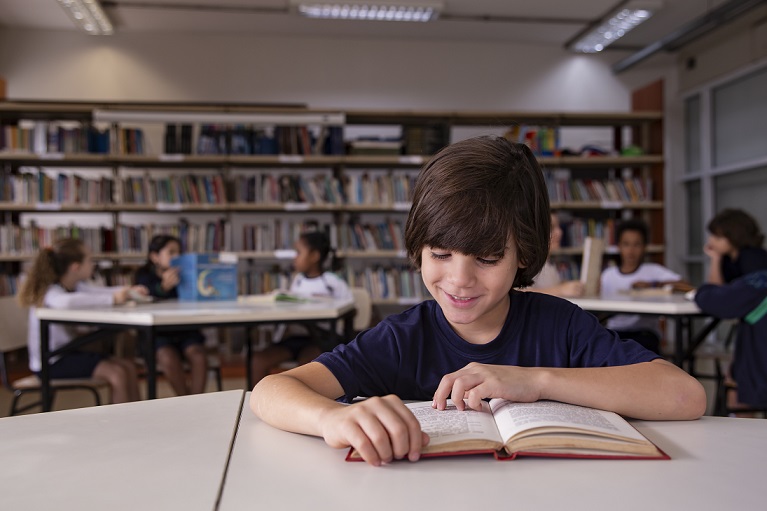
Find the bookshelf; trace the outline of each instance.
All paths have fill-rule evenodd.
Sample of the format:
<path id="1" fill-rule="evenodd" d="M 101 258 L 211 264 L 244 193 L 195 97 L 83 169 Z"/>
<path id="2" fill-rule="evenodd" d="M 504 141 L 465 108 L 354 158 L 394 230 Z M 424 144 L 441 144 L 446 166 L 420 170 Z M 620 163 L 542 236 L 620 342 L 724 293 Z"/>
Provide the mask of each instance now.
<path id="1" fill-rule="evenodd" d="M 417 274 L 408 269 L 402 238 L 410 194 L 418 171 L 436 148 L 462 136 L 460 129 L 502 133 L 515 126 L 512 136 L 537 146 L 550 186 L 552 208 L 565 214 L 573 243 L 563 247 L 557 256 L 576 261 L 582 251 L 578 241 L 584 235 L 603 234 L 608 240 L 615 221 L 628 216 L 640 216 L 652 226 L 651 257 L 663 259 L 663 154 L 649 142 L 663 115 L 655 110 L 624 113 L 318 110 L 295 106 L 270 107 L 232 104 L 9 102 L 0 102 L 0 261 L 1 275 L 13 277 L 45 241 L 76 229 L 88 236 L 96 258 L 119 269 L 142 262 L 147 241 L 154 232 L 178 232 L 179 219 L 183 219 L 190 237 L 188 250 L 224 250 L 236 253 L 242 262 L 241 289 L 256 293 L 285 280 L 293 237 L 304 228 L 327 228 L 345 264 L 343 272 L 351 284 L 367 286 L 377 304 L 409 304 L 425 296 Z M 556 142 L 560 129 L 599 129 L 611 138 L 605 154 L 563 154 Z M 99 215 L 104 224 L 96 227 L 79 226 L 69 217 Z M 621 154 L 627 143 L 642 149 L 639 153 Z M 399 135 L 379 139 L 368 134 L 380 131 Z M 57 218 L 59 225 L 44 227 L 41 219 Z M 76 142 L 62 142 L 69 132 Z"/>

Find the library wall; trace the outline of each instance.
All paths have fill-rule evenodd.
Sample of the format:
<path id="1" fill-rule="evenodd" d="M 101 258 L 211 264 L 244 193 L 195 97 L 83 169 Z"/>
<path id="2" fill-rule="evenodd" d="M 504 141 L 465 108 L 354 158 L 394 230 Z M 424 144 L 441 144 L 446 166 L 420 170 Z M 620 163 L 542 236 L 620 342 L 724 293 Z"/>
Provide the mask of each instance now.
<path id="1" fill-rule="evenodd" d="M 0 29 L 0 74 L 7 79 L 9 99 L 204 101 L 305 103 L 316 108 L 373 108 L 618 111 L 630 109 L 630 90 L 663 76 L 665 66 L 643 66 L 641 70 L 613 75 L 608 64 L 618 55 L 596 56 L 574 55 L 557 46 L 527 45 L 498 42 L 455 42 L 443 41 L 259 37 L 242 34 L 121 34 L 111 37 L 96 38 L 75 32 Z"/>

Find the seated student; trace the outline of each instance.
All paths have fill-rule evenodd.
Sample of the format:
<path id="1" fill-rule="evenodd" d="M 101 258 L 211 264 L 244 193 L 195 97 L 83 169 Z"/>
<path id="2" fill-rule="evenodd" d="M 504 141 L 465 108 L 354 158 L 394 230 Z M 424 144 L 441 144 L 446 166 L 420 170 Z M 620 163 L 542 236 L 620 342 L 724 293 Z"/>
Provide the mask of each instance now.
<path id="1" fill-rule="evenodd" d="M 292 281 L 289 292 L 300 297 L 330 297 L 338 299 L 352 299 L 352 294 L 347 284 L 334 273 L 323 269 L 326 261 L 331 253 L 330 241 L 324 232 L 317 231 L 302 233 L 294 245 L 296 255 L 293 261 L 293 267 L 297 273 Z M 318 342 L 324 337 L 329 337 L 332 333 L 312 323 L 311 324 L 291 325 L 287 328 L 282 324 L 275 332 L 275 343 L 258 352 L 254 352 L 251 365 L 254 381 L 257 382 L 282 363 L 293 360 L 300 365 L 311 361 L 323 351 Z"/>
<path id="2" fill-rule="evenodd" d="M 207 380 L 208 366 L 207 357 L 204 346 L 205 338 L 199 329 L 184 329 L 176 331 L 165 332 L 155 337 L 157 366 L 163 373 L 177 395 L 197 394 L 204 392 Z M 135 274 L 135 284 L 145 286 L 153 297 L 164 299 L 178 298 L 177 287 L 180 281 L 179 268 L 171 266 L 171 260 L 181 254 L 181 244 L 178 238 L 168 235 L 156 235 L 150 240 L 147 261 Z M 182 355 L 188 361 L 190 368 L 190 382 L 187 383 L 182 361 Z"/>
<path id="3" fill-rule="evenodd" d="M 79 239 L 66 238 L 58 240 L 50 247 L 43 248 L 37 255 L 29 272 L 20 289 L 18 298 L 21 306 L 30 306 L 28 338 L 29 368 L 38 375 L 41 369 L 40 322 L 36 314 L 36 307 L 44 307 L 61 309 L 82 308 L 123 304 L 127 302 L 131 292 L 146 294 L 147 290 L 142 286 L 129 287 L 125 286 L 107 287 L 92 285 L 86 282 L 93 277 L 94 265 L 89 248 Z M 49 374 L 52 379 L 97 378 L 107 381 L 111 388 L 111 402 L 116 403 L 136 401 L 140 398 L 136 368 L 132 361 L 89 351 L 73 350 L 50 359 Z M 69 325 L 55 324 L 50 326 L 49 345 L 52 351 L 61 348 L 89 329 L 74 329 Z"/>
<path id="4" fill-rule="evenodd" d="M 600 291 L 603 296 L 609 296 L 634 289 L 655 288 L 671 285 L 680 291 L 692 289 L 690 285 L 683 282 L 681 276 L 659 264 L 643 262 L 648 241 L 648 227 L 642 220 L 628 220 L 620 223 L 616 230 L 619 259 L 618 265 L 606 268 L 602 273 L 600 281 Z M 660 332 L 657 318 L 635 314 L 619 314 L 608 319 L 607 327 L 617 332 L 621 338 L 631 338 L 656 353 L 660 352 Z"/>
<path id="5" fill-rule="evenodd" d="M 529 148 L 498 137 L 480 137 L 457 142 L 436 153 L 419 174 L 406 226 L 405 242 L 408 255 L 421 272 L 424 283 L 434 298 L 388 318 L 347 344 L 340 345 L 310 363 L 264 379 L 255 386 L 250 401 L 251 410 L 265 422 L 288 431 L 323 437 L 334 448 L 355 447 L 369 464 L 376 465 L 403 458 L 417 460 L 428 438 L 402 400 L 432 400 L 435 408 L 443 411 L 450 397 L 459 409 L 478 409 L 486 397 L 526 402 L 548 399 L 612 411 L 638 419 L 697 419 L 706 409 L 706 395 L 700 383 L 679 368 L 663 360 L 634 341 L 622 340 L 599 324 L 595 317 L 564 299 L 516 289 L 530 285 L 547 258 L 550 226 L 549 201 L 543 173 Z M 369 398 L 347 406 L 336 400 L 352 401 L 357 395 Z"/>
<path id="6" fill-rule="evenodd" d="M 707 283 L 718 284 L 724 284 L 744 275 L 757 271 L 767 269 L 767 252 L 762 247 L 764 236 L 754 218 L 743 210 L 735 209 L 725 209 L 712 218 L 707 227 L 709 234 L 707 242 L 704 248 L 704 252 L 710 259 L 709 272 L 707 278 Z"/>
<path id="7" fill-rule="evenodd" d="M 549 257 L 540 272 L 534 279 L 533 285 L 528 288 L 528 290 L 562 297 L 578 297 L 583 296 L 585 290 L 583 283 L 577 280 L 562 281 L 556 268 L 550 259 L 552 252 L 560 248 L 562 236 L 562 230 L 557 214 L 552 212 L 551 215 L 551 233 L 549 251 Z"/>
<path id="8" fill-rule="evenodd" d="M 728 395 L 728 408 L 735 409 L 742 407 L 767 408 L 767 270 L 761 270 L 738 278 L 725 285 L 704 284 L 695 292 L 695 302 L 704 312 L 724 319 L 737 318 L 741 320 L 738 325 L 734 356 L 730 370 L 730 376 L 737 384 L 737 395 Z"/>

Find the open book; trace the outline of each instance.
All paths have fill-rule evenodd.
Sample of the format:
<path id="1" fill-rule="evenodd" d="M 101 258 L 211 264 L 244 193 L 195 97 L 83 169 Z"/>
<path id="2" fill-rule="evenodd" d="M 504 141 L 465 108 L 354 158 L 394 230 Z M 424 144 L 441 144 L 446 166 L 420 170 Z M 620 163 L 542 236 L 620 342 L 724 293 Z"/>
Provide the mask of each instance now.
<path id="1" fill-rule="evenodd" d="M 513 459 L 520 456 L 633 459 L 670 459 L 667 455 L 634 428 L 624 419 L 615 413 L 551 401 L 540 401 L 532 403 L 517 403 L 499 399 L 484 402 L 482 411 L 467 409 L 461 412 L 450 401 L 445 411 L 433 409 L 430 402 L 418 402 L 406 404 L 420 422 L 422 430 L 430 436 L 430 442 L 422 451 L 422 457 L 490 453 L 499 459 Z M 347 457 L 348 461 L 362 460 L 353 448 Z"/>

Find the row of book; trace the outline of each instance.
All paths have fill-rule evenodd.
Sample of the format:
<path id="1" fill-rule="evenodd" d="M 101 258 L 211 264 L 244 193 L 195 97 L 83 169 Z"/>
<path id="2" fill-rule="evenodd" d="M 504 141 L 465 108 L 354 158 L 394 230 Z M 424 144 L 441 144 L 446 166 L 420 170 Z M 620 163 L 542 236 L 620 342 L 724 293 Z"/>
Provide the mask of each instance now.
<path id="1" fill-rule="evenodd" d="M 303 232 L 323 231 L 327 233 L 333 248 L 337 248 L 337 228 L 334 224 L 321 223 L 315 220 L 291 220 L 276 218 L 268 222 L 263 222 L 256 224 L 247 224 L 242 227 L 242 243 L 241 247 L 242 251 L 270 252 L 280 250 L 291 250 L 294 243 Z"/>
<path id="2" fill-rule="evenodd" d="M 227 204 L 226 187 L 223 177 L 219 174 L 211 175 L 186 174 L 182 175 L 171 175 L 161 178 L 145 176 L 132 176 L 121 179 L 121 192 L 120 196 L 123 202 L 129 204 L 153 204 L 162 203 L 185 204 Z"/>
<path id="3" fill-rule="evenodd" d="M 592 218 L 587 219 L 579 218 L 575 218 L 561 223 L 563 234 L 561 246 L 566 247 L 583 247 L 586 237 L 596 237 L 604 240 L 607 245 L 615 245 L 617 241 L 616 238 L 616 232 L 617 220 L 610 218 L 601 220 Z"/>
<path id="4" fill-rule="evenodd" d="M 143 129 L 124 127 L 114 128 L 101 128 L 93 124 L 68 121 L 37 121 L 23 120 L 16 123 L 3 123 L 0 127 L 0 151 L 43 154 L 54 153 L 129 154 L 144 154 L 146 149 Z"/>
<path id="5" fill-rule="evenodd" d="M 558 127 L 516 125 L 510 128 L 503 136 L 513 142 L 522 143 L 528 146 L 535 155 L 542 156 L 555 156 L 560 150 L 560 133 Z"/>
<path id="6" fill-rule="evenodd" d="M 84 177 L 79 175 L 59 173 L 52 176 L 43 172 L 24 172 L 17 175 L 12 175 L 5 173 L 0 173 L 0 202 L 7 202 L 19 204 L 47 203 L 70 204 L 109 204 L 113 203 L 115 184 L 113 179 L 109 177 Z"/>
<path id="7" fill-rule="evenodd" d="M 118 225 L 115 231 L 115 238 L 120 253 L 147 254 L 149 242 L 154 235 L 165 234 L 177 237 L 181 243 L 182 252 L 199 252 L 197 253 L 228 251 L 232 250 L 231 242 L 232 238 L 231 223 L 224 218 L 199 224 L 191 223 L 184 219 L 174 224 L 159 225 L 155 224 L 141 225 Z"/>
<path id="8" fill-rule="evenodd" d="M 321 126 L 316 133 L 306 126 L 275 126 L 272 131 L 250 125 L 201 124 L 196 142 L 193 143 L 193 126 L 189 124 L 165 124 L 164 149 L 166 154 L 192 154 L 193 146 L 196 153 L 203 155 L 220 154 L 243 155 L 268 155 L 285 154 L 308 155 L 340 155 L 345 153 L 342 126 Z"/>
<path id="9" fill-rule="evenodd" d="M 11 296 L 16 295 L 19 285 L 19 276 L 11 274 L 0 273 L 0 296 Z"/>
<path id="10" fill-rule="evenodd" d="M 0 225 L 0 254 L 36 254 L 41 248 L 52 245 L 56 240 L 69 237 L 80 239 L 95 253 L 138 254 L 147 254 L 149 242 L 155 234 L 169 234 L 180 238 L 183 252 L 211 252 L 231 250 L 231 227 L 229 222 L 224 219 L 194 225 L 182 218 L 178 223 L 163 225 L 154 224 L 134 225 L 119 225 L 115 228 L 105 227 L 82 227 L 72 224 L 67 226 L 43 227 L 34 222 L 27 226 L 12 224 Z"/>
<path id="11" fill-rule="evenodd" d="M 343 275 L 348 284 L 353 287 L 361 287 L 366 288 L 374 300 L 392 300 L 396 299 L 416 302 L 431 297 L 424 284 L 420 274 L 407 265 L 379 266 L 368 267 L 362 270 L 356 270 L 347 265 L 346 269 Z"/>
<path id="12" fill-rule="evenodd" d="M 638 177 L 623 180 L 615 179 L 600 180 L 596 179 L 573 179 L 559 175 L 555 172 L 546 172 L 545 176 L 550 200 L 554 202 L 587 201 L 637 202 L 652 201 L 652 179 L 642 179 Z"/>
<path id="13" fill-rule="evenodd" d="M 377 250 L 394 250 L 401 251 L 405 250 L 404 237 L 404 227 L 402 221 L 388 219 L 383 221 L 365 223 L 357 221 L 351 221 L 341 227 L 339 234 L 339 241 L 341 246 L 348 250 L 366 251 Z"/>

